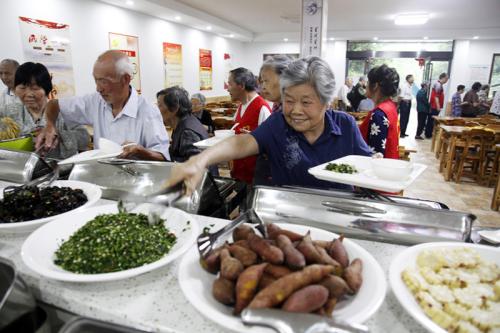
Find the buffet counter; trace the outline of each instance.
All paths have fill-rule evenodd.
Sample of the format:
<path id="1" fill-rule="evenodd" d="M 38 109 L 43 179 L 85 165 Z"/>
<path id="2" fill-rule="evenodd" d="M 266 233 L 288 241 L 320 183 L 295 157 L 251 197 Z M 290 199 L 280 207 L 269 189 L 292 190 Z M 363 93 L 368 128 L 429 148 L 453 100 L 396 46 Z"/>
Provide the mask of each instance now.
<path id="1" fill-rule="evenodd" d="M 156 332 L 229 332 L 228 330 L 207 319 L 192 306 L 182 293 L 177 278 L 177 271 L 181 258 L 165 267 L 137 277 L 113 282 L 95 283 L 68 283 L 45 279 L 28 268 L 21 260 L 20 251 L 27 234 L 17 235 L 1 234 L 0 239 L 0 256 L 8 258 L 14 262 L 18 270 L 30 287 L 38 300 L 75 314 Z M 365 323 L 372 332 L 427 332 L 406 313 L 388 287 L 386 299 L 379 310 Z M 373 255 L 387 274 L 391 260 L 407 247 L 370 241 L 353 240 Z M 202 216 L 195 216 L 201 228 L 213 225 L 213 230 L 217 230 L 226 224 L 227 220 L 213 218 Z M 96 205 L 109 204 L 115 202 L 101 199 Z M 1 188 L 10 184 L 5 182 L 0 182 Z"/>

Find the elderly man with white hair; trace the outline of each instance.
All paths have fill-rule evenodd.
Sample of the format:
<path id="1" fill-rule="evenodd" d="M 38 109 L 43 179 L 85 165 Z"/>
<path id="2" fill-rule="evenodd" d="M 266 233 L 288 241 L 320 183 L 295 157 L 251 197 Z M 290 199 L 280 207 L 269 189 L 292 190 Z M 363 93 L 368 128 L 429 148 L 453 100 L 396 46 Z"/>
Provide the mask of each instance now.
<path id="1" fill-rule="evenodd" d="M 124 53 L 114 50 L 109 50 L 100 55 L 94 65 L 93 72 L 97 93 L 49 101 L 45 112 L 47 124 L 37 138 L 37 148 L 43 145 L 47 150 L 57 144 L 58 134 L 54 124 L 60 112 L 65 122 L 93 126 L 95 148 L 99 148 L 98 143 L 100 138 L 105 138 L 122 145 L 132 142 L 136 145 L 127 145 L 120 157 L 147 160 L 169 160 L 169 140 L 168 135 L 163 125 L 161 114 L 158 109 L 151 105 L 129 85 L 133 75 L 133 67 Z"/>
<path id="2" fill-rule="evenodd" d="M 15 103 L 21 103 L 14 93 L 15 87 L 14 82 L 15 73 L 20 64 L 15 60 L 11 59 L 3 59 L 0 63 L 0 78 L 2 82 L 6 87 L 3 91 L 0 92 L 0 111 L 5 108 L 10 104 Z"/>

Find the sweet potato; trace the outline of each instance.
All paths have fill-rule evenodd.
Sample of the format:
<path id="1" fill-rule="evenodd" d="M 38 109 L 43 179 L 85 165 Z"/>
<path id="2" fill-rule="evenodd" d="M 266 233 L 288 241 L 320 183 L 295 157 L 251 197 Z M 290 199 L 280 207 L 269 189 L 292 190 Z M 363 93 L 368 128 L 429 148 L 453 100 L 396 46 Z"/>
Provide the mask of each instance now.
<path id="1" fill-rule="evenodd" d="M 323 307 L 324 313 L 325 316 L 332 317 L 332 314 L 335 307 L 337 303 L 337 299 L 335 298 L 329 298 Z"/>
<path id="2" fill-rule="evenodd" d="M 325 249 L 328 249 L 330 246 L 332 242 L 331 241 L 317 240 L 313 240 L 313 244 L 316 246 L 319 246 Z"/>
<path id="3" fill-rule="evenodd" d="M 247 267 L 255 264 L 256 263 L 258 258 L 256 253 L 251 250 L 241 246 L 234 244 L 229 244 L 228 248 L 232 256 L 237 259 L 242 263 L 244 267 Z"/>
<path id="4" fill-rule="evenodd" d="M 341 236 L 333 241 L 328 249 L 328 254 L 339 263 L 344 268 L 346 268 L 349 264 L 349 258 L 347 252 L 344 247 L 342 242 L 344 238 L 343 234 Z"/>
<path id="5" fill-rule="evenodd" d="M 250 226 L 246 224 L 242 224 L 233 230 L 233 241 L 235 242 L 241 240 L 246 240 L 250 234 L 255 234 L 255 233 L 254 229 Z"/>
<path id="6" fill-rule="evenodd" d="M 295 241 L 299 241 L 301 240 L 303 236 L 299 234 L 292 231 L 280 228 L 279 226 L 273 223 L 271 223 L 266 226 L 268 234 L 268 238 L 273 240 L 277 238 L 280 235 L 284 235 L 288 237 L 292 242 Z"/>
<path id="7" fill-rule="evenodd" d="M 322 280 L 318 283 L 324 286 L 329 290 L 329 298 L 335 298 L 340 299 L 346 294 L 352 294 L 353 292 L 344 279 L 340 277 L 333 275 L 328 275 Z"/>
<path id="8" fill-rule="evenodd" d="M 325 249 L 319 246 L 315 246 L 316 249 L 319 255 L 320 255 L 322 265 L 323 264 L 332 265 L 332 266 L 341 268 L 341 265 L 330 256 Z"/>
<path id="9" fill-rule="evenodd" d="M 226 279 L 233 281 L 237 279 L 239 275 L 244 269 L 243 264 L 238 260 L 232 257 L 231 256 L 228 249 L 225 248 L 220 251 L 221 268 L 220 271 L 220 276 Z"/>
<path id="10" fill-rule="evenodd" d="M 233 244 L 249 249 L 250 249 L 250 247 L 247 240 L 245 239 L 246 240 L 241 240 L 233 242 Z"/>
<path id="11" fill-rule="evenodd" d="M 355 258 L 351 263 L 344 271 L 343 277 L 348 285 L 353 291 L 355 293 L 359 290 L 362 284 L 362 262 L 359 258 Z"/>
<path id="12" fill-rule="evenodd" d="M 306 261 L 304 255 L 294 247 L 290 239 L 285 235 L 281 234 L 277 236 L 276 241 L 278 246 L 283 252 L 285 257 L 285 261 L 288 266 L 289 267 L 295 270 L 305 268 Z"/>
<path id="13" fill-rule="evenodd" d="M 234 310 L 234 315 L 239 315 L 244 308 L 246 308 L 254 296 L 256 292 L 261 278 L 263 274 L 265 267 L 269 264 L 263 263 L 264 264 L 254 265 L 247 268 L 239 275 L 236 285 L 236 304 Z"/>
<path id="14" fill-rule="evenodd" d="M 278 279 L 269 274 L 264 272 L 264 273 L 261 278 L 259 284 L 258 289 L 261 290 L 265 288 Z"/>
<path id="15" fill-rule="evenodd" d="M 270 264 L 266 267 L 265 272 L 268 274 L 272 276 L 277 279 L 281 278 L 293 272 L 288 268 L 289 267 L 278 265 L 274 265 Z"/>
<path id="16" fill-rule="evenodd" d="M 219 277 L 214 282 L 212 288 L 212 293 L 215 299 L 221 303 L 227 305 L 231 305 L 235 303 L 235 282 Z"/>
<path id="17" fill-rule="evenodd" d="M 307 232 L 307 233 L 303 238 L 301 242 L 297 245 L 297 250 L 301 252 L 304 256 L 308 264 L 320 264 L 322 263 L 321 256 L 318 252 L 312 241 L 310 234 L 310 232 Z"/>
<path id="18" fill-rule="evenodd" d="M 252 301 L 249 306 L 251 308 L 267 308 L 275 306 L 281 303 L 290 295 L 297 290 L 314 283 L 321 281 L 324 277 L 332 272 L 333 268 L 332 266 L 320 265 L 311 265 L 304 268 L 303 270 L 292 273 L 281 278 L 275 281 L 265 288 L 258 292 L 254 299 Z"/>
<path id="19" fill-rule="evenodd" d="M 211 250 L 205 258 L 201 257 L 200 258 L 200 265 L 207 271 L 212 274 L 217 274 L 220 269 L 220 252 L 223 248 L 221 247 Z"/>
<path id="20" fill-rule="evenodd" d="M 248 237 L 248 241 L 250 246 L 252 250 L 258 254 L 263 260 L 268 262 L 272 264 L 281 265 L 284 261 L 284 255 L 282 251 L 277 247 L 269 244 L 264 239 L 259 236 L 251 233 Z"/>
<path id="21" fill-rule="evenodd" d="M 323 305 L 327 302 L 328 298 L 328 289 L 324 286 L 315 284 L 307 286 L 295 292 L 289 296 L 285 302 L 282 307 L 283 310 L 291 312 L 298 312 L 307 313 L 315 311 L 323 307 Z"/>

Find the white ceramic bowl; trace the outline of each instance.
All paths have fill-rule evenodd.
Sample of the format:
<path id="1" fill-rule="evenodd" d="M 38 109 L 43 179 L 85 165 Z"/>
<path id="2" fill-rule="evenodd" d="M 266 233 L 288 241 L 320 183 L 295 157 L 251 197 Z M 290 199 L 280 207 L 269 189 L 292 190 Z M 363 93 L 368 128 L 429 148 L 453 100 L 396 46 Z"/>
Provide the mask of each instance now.
<path id="1" fill-rule="evenodd" d="M 386 158 L 382 158 L 378 159 L 375 158 L 371 160 L 372 169 L 375 175 L 379 178 L 388 180 L 399 181 L 407 179 L 410 175 L 413 170 L 413 167 L 411 163 L 407 161 Z"/>
<path id="2" fill-rule="evenodd" d="M 226 138 L 235 135 L 235 131 L 233 130 L 215 130 L 214 133 L 215 136 L 221 138 Z"/>

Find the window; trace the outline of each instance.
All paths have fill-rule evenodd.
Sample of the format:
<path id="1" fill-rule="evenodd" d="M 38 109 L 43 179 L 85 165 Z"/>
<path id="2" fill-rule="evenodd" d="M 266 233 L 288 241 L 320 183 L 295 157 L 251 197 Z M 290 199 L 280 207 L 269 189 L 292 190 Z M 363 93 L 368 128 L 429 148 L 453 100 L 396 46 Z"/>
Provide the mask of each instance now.
<path id="1" fill-rule="evenodd" d="M 492 97 L 494 93 L 500 91 L 500 53 L 499 55 L 498 53 L 493 55 L 492 63 L 490 73 L 489 83 L 490 85 L 490 96 L 488 97 Z"/>
<path id="2" fill-rule="evenodd" d="M 423 51 L 444 51 L 451 52 L 453 49 L 453 41 L 439 42 L 379 42 L 357 41 L 348 41 L 347 51 L 397 51 L 401 52 L 416 51 L 416 52 Z"/>

